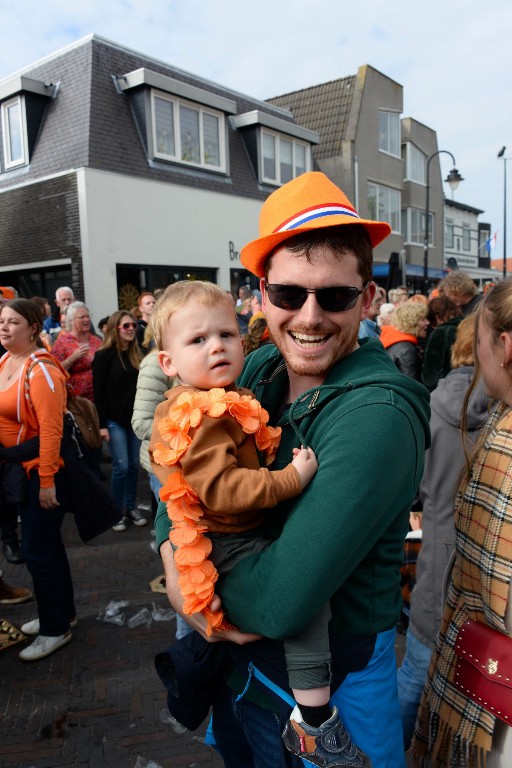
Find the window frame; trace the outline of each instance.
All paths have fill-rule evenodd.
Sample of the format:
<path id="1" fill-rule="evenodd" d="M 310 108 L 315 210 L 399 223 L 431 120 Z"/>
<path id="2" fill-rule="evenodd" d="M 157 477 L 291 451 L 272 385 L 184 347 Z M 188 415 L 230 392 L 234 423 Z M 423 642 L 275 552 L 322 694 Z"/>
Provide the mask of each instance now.
<path id="1" fill-rule="evenodd" d="M 462 250 L 466 252 L 471 252 L 471 225 L 467 222 L 462 222 Z"/>
<path id="2" fill-rule="evenodd" d="M 414 144 L 410 141 L 406 143 L 405 172 L 405 180 L 407 181 L 426 186 L 427 155 Z M 417 176 L 414 172 L 414 165 L 420 166 L 420 162 L 421 160 L 421 172 Z M 416 163 L 412 161 L 416 158 Z"/>
<path id="3" fill-rule="evenodd" d="M 369 181 L 367 183 L 367 201 L 368 215 L 370 219 L 378 221 L 384 221 L 389 223 L 392 228 L 392 232 L 396 234 L 401 234 L 401 192 L 395 188 Z M 388 204 L 387 209 L 391 215 L 380 217 L 381 201 L 381 192 L 386 194 L 388 198 Z M 376 191 L 375 197 L 376 201 L 375 212 L 372 212 L 370 201 L 370 187 L 374 187 Z M 389 198 L 391 193 L 396 194 L 396 208 L 392 213 L 392 209 L 389 203 Z M 391 221 L 395 216 L 395 222 Z"/>
<path id="4" fill-rule="evenodd" d="M 383 110 L 379 110 L 378 139 L 378 150 L 393 157 L 401 158 L 401 131 L 400 114 L 397 112 Z M 394 127 L 396 132 L 396 151 L 393 151 L 393 145 L 392 127 L 390 124 L 392 118 L 395 123 Z M 384 127 L 382 123 L 382 118 L 386 118 Z M 386 139 L 381 143 L 381 134 Z"/>
<path id="5" fill-rule="evenodd" d="M 424 246 L 425 234 L 425 210 L 414 207 L 409 207 L 402 210 L 402 223 L 405 217 L 405 229 L 402 233 L 406 244 L 420 246 Z M 434 230 L 434 215 L 430 210 L 428 214 L 429 222 L 429 247 L 434 245 L 434 240 L 433 236 Z M 413 231 L 418 234 L 413 235 Z"/>
<path id="6" fill-rule="evenodd" d="M 26 119 L 25 100 L 22 94 L 20 94 L 2 102 L 1 107 L 2 130 L 3 152 L 4 170 L 6 171 L 20 167 L 28 164 L 28 139 Z M 11 151 L 11 135 L 8 116 L 9 108 L 17 104 L 19 108 L 19 120 L 21 151 L 21 158 L 13 161 Z"/>
<path id="7" fill-rule="evenodd" d="M 454 250 L 455 248 L 455 223 L 454 219 L 450 218 L 445 218 L 445 247 Z"/>
<path id="8" fill-rule="evenodd" d="M 290 180 L 296 178 L 311 169 L 311 146 L 305 141 L 300 140 L 293 136 L 284 134 L 266 127 L 260 127 L 259 136 L 260 179 L 264 183 L 281 186 Z M 265 137 L 273 138 L 275 151 L 274 159 L 276 174 L 274 178 L 267 175 L 265 171 L 265 162 L 264 145 Z M 291 145 L 292 149 L 291 170 L 292 172 L 291 179 L 282 180 L 282 164 L 281 141 Z M 298 147 L 304 150 L 304 168 L 297 171 L 297 163 L 296 156 Z"/>
<path id="9" fill-rule="evenodd" d="M 222 173 L 227 173 L 226 132 L 226 120 L 223 112 L 202 104 L 185 99 L 179 96 L 156 89 L 151 87 L 150 107 L 151 111 L 151 124 L 152 154 L 154 159 L 166 161 L 213 172 Z M 199 129 L 199 162 L 182 158 L 181 107 L 197 113 Z M 155 103 L 157 99 L 172 104 L 172 114 L 174 137 L 174 155 L 169 153 L 158 150 L 157 124 Z M 218 165 L 206 162 L 204 115 L 216 118 L 218 127 L 218 151 L 219 161 Z"/>

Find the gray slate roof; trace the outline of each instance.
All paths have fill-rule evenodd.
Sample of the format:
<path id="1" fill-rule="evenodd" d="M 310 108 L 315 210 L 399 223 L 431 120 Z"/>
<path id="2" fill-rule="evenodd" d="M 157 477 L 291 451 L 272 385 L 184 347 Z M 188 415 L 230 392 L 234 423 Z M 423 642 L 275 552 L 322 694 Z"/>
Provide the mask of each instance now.
<path id="1" fill-rule="evenodd" d="M 230 173 L 226 176 L 178 165 L 149 162 L 132 113 L 129 96 L 117 92 L 113 78 L 143 67 L 234 100 L 239 114 L 254 110 L 264 111 L 294 123 L 290 115 L 275 106 L 238 93 L 97 36 L 91 35 L 23 70 L 23 74 L 44 82 L 60 83 L 57 97 L 48 103 L 29 167 L 0 174 L 0 188 L 83 167 L 93 168 L 263 200 L 273 188 L 259 185 L 240 132 L 235 130 L 227 121 Z"/>
<path id="2" fill-rule="evenodd" d="M 315 147 L 313 151 L 314 156 L 319 159 L 342 155 L 342 143 L 346 135 L 348 122 L 355 88 L 356 76 L 349 76 L 269 99 L 268 103 L 290 111 L 297 123 L 319 133 L 321 137 L 320 144 Z"/>

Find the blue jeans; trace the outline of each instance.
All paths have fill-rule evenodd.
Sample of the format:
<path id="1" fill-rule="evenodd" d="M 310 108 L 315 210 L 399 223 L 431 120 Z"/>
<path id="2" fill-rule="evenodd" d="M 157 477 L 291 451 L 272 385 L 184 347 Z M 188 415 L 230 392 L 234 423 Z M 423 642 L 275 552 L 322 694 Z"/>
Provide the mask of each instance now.
<path id="1" fill-rule="evenodd" d="M 56 494 L 60 505 L 53 509 L 43 509 L 39 503 L 39 490 L 40 486 L 38 473 L 33 471 L 28 482 L 26 499 L 19 507 L 21 522 L 21 549 L 29 572 L 32 577 L 40 624 L 40 634 L 46 636 L 60 636 L 69 630 L 69 620 L 76 616 L 72 579 L 68 560 L 60 532 L 62 522 L 67 509 L 67 488 L 64 470 L 60 470 L 55 477 Z"/>
<path id="2" fill-rule="evenodd" d="M 140 441 L 131 428 L 125 428 L 113 421 L 107 419 L 107 426 L 110 438 L 109 443 L 112 461 L 111 493 L 119 508 L 125 512 L 135 509 L 136 505 L 137 481 L 138 480 Z"/>
<path id="3" fill-rule="evenodd" d="M 148 472 L 148 476 L 150 488 L 158 504 L 160 501 L 160 489 L 162 488 L 162 484 L 156 475 L 152 472 Z"/>
<path id="4" fill-rule="evenodd" d="M 225 768 L 277 768 L 296 765 L 303 766 L 302 761 L 288 753 L 283 744 L 281 734 L 282 729 L 277 715 L 254 704 L 246 698 L 239 699 L 233 691 L 226 686 L 213 704 L 212 727 L 216 746 L 224 761 Z"/>
<path id="5" fill-rule="evenodd" d="M 404 747 L 408 749 L 412 740 L 418 710 L 431 659 L 432 651 L 416 637 L 409 627 L 406 636 L 406 651 L 402 664 L 397 673 L 398 683 L 398 692 L 404 736 Z"/>
<path id="6" fill-rule="evenodd" d="M 395 630 L 378 633 L 373 654 L 366 667 L 360 671 L 348 673 L 342 685 L 331 696 L 331 704 L 338 706 L 341 719 L 349 731 L 354 742 L 370 757 L 375 768 L 406 768 L 405 756 L 396 682 L 396 659 L 394 647 Z M 238 700 L 231 690 L 220 693 L 213 707 L 213 732 L 216 744 L 225 762 L 226 768 L 277 768 L 281 766 L 304 766 L 300 758 L 293 758 L 283 745 L 281 735 L 283 725 L 273 713 L 255 705 L 245 697 Z"/>

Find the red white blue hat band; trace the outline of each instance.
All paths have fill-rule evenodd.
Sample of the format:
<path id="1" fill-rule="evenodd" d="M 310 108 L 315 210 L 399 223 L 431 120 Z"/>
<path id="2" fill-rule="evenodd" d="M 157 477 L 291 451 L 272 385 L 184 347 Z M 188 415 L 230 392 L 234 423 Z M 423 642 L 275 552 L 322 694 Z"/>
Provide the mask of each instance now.
<path id="1" fill-rule="evenodd" d="M 292 230 L 303 226 L 312 220 L 327 216 L 340 215 L 350 216 L 359 219 L 358 215 L 354 209 L 335 204 L 333 205 L 324 205 L 306 209 L 284 223 L 273 231 L 280 232 Z"/>

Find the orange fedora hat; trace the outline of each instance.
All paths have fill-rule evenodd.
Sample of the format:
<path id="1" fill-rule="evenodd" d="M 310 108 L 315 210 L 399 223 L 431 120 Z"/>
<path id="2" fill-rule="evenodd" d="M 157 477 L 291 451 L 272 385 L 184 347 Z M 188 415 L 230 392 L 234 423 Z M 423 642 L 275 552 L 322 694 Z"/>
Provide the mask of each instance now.
<path id="1" fill-rule="evenodd" d="M 262 206 L 259 223 L 260 237 L 246 245 L 242 250 L 240 256 L 242 264 L 256 276 L 263 277 L 265 262 L 271 252 L 281 243 L 302 232 L 335 226 L 360 224 L 367 230 L 373 248 L 392 232 L 389 223 L 361 219 L 352 204 L 341 190 L 321 172 L 307 172 L 284 185 L 271 194 Z"/>

